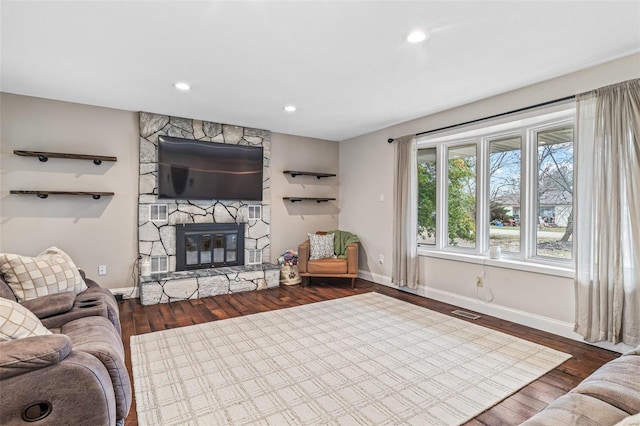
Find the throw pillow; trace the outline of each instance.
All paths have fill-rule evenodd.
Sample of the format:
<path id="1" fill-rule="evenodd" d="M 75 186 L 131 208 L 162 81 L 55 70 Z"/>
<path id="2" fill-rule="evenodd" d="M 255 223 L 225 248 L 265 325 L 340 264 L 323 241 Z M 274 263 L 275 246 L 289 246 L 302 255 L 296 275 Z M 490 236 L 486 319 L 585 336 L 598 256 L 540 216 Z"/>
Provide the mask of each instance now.
<path id="1" fill-rule="evenodd" d="M 7 253 L 0 254 L 0 273 L 4 274 L 4 279 L 11 288 L 19 302 L 29 300 L 46 295 L 72 291 L 77 294 L 87 289 L 86 285 L 72 259 L 63 251 L 56 247 L 50 247 L 35 257 L 30 257 Z"/>
<path id="2" fill-rule="evenodd" d="M 313 234 L 308 234 L 310 242 L 310 260 L 314 260 L 334 257 L 334 234 L 321 235 Z"/>
<path id="3" fill-rule="evenodd" d="M 0 298 L 0 341 L 4 341 L 34 336 L 52 334 L 33 313 L 18 303 L 8 299 Z"/>

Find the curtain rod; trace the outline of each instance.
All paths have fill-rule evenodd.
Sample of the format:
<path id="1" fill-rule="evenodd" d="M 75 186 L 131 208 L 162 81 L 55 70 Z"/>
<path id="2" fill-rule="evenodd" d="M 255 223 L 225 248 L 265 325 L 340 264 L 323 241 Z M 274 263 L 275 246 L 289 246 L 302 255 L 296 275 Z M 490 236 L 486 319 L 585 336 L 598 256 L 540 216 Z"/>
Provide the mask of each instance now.
<path id="1" fill-rule="evenodd" d="M 467 125 L 472 124 L 491 119 L 502 117 L 508 115 L 517 113 L 541 107 L 560 102 L 574 99 L 577 97 L 574 95 L 569 96 L 553 100 L 537 104 L 521 108 L 502 113 L 497 114 L 477 119 L 465 122 L 417 133 L 416 136 L 420 136 L 444 130 L 447 130 Z M 394 142 L 395 138 L 389 138 L 387 142 L 390 143 Z"/>

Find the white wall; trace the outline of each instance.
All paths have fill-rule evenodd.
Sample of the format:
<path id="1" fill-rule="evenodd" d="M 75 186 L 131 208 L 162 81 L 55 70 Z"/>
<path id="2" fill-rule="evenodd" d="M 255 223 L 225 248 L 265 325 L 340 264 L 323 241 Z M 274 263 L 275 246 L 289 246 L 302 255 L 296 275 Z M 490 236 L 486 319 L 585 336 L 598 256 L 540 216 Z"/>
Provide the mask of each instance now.
<path id="1" fill-rule="evenodd" d="M 133 287 L 131 270 L 137 255 L 138 154 L 139 146 L 138 113 L 30 97 L 0 93 L 0 251 L 34 256 L 53 244 L 68 252 L 81 269 L 106 288 Z M 299 177 L 292 179 L 282 174 L 282 170 L 289 169 L 338 173 L 338 143 L 327 141 L 272 133 L 271 176 L 271 228 L 273 261 L 286 249 L 294 248 L 306 238 L 306 233 L 321 229 L 336 229 L 338 222 L 337 202 L 324 204 L 283 202 L 282 196 L 338 196 L 338 178 L 322 179 Z M 96 166 L 90 161 L 54 159 L 42 164 L 35 158 L 14 156 L 13 150 L 32 150 L 106 155 L 118 157 L 118 162 Z M 51 196 L 46 199 L 23 195 L 9 195 L 9 189 L 97 191 L 115 192 L 115 196 L 94 200 L 89 197 Z M 107 264 L 107 276 L 98 277 L 98 264 Z"/>
<path id="2" fill-rule="evenodd" d="M 55 245 L 67 252 L 87 275 L 107 287 L 126 287 L 132 285 L 131 270 L 137 255 L 137 219 L 138 119 L 137 113 L 2 93 L 0 99 L 0 112 L 2 116 L 0 131 L 0 172 L 2 179 L 0 187 L 0 251 L 35 256 L 47 247 Z M 117 156 L 117 163 L 105 162 L 99 167 L 87 160 L 53 159 L 43 163 L 32 157 L 20 157 L 12 153 L 16 149 Z M 96 200 L 83 196 L 50 196 L 46 199 L 39 199 L 34 195 L 9 195 L 9 189 L 92 191 L 114 192 L 115 196 Z M 98 277 L 98 264 L 107 264 L 107 276 Z"/>
<path id="3" fill-rule="evenodd" d="M 273 133 L 272 137 L 271 174 L 272 185 L 271 194 L 271 212 L 272 216 L 271 229 L 272 258 L 275 262 L 281 253 L 289 249 L 297 249 L 298 244 L 307 239 L 307 234 L 320 230 L 329 230 L 338 229 L 338 202 L 317 203 L 313 201 L 291 203 L 281 198 L 288 196 L 338 198 L 339 176 L 319 179 L 311 176 L 298 176 L 293 178 L 289 175 L 282 174 L 284 170 L 290 170 L 338 174 L 339 164 L 339 146 L 337 142 Z"/>
<path id="4" fill-rule="evenodd" d="M 388 144 L 387 139 L 438 128 L 488 116 L 576 94 L 640 76 L 640 54 L 631 56 L 538 84 L 387 128 L 340 143 L 340 227 L 359 234 L 362 242 L 360 265 L 361 275 L 381 283 L 390 284 L 392 244 L 394 144 Z M 572 279 L 486 266 L 487 281 L 496 296 L 492 304 L 478 303 L 476 297 L 475 277 L 482 272 L 482 265 L 434 258 L 420 257 L 421 272 L 419 293 L 504 317 L 529 321 L 531 325 L 546 323 L 548 329 L 558 326 L 570 334 L 574 316 L 574 296 Z M 379 255 L 383 255 L 386 261 L 383 265 L 378 262 Z M 384 202 L 380 202 L 380 194 L 384 194 Z"/>

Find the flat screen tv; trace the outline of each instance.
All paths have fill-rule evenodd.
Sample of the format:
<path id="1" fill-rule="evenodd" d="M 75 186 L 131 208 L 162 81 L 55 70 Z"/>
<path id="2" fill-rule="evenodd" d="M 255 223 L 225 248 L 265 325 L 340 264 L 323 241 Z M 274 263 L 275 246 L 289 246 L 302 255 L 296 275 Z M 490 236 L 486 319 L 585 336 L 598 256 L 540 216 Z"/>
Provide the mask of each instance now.
<path id="1" fill-rule="evenodd" d="M 158 198 L 165 199 L 220 200 L 239 200 L 262 201 L 263 171 L 263 148 L 259 147 L 209 142 L 165 136 L 160 136 L 158 142 Z"/>

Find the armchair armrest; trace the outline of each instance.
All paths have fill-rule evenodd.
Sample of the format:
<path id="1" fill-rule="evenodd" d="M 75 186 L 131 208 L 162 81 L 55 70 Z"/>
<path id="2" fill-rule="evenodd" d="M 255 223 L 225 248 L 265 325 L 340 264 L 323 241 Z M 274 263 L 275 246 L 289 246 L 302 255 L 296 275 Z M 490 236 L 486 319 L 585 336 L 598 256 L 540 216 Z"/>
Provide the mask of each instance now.
<path id="1" fill-rule="evenodd" d="M 357 274 L 358 270 L 358 243 L 352 243 L 347 246 L 346 254 L 347 252 L 347 270 L 348 274 Z"/>
<path id="2" fill-rule="evenodd" d="M 308 269 L 307 265 L 310 255 L 310 244 L 309 240 L 304 241 L 306 242 L 301 243 L 298 247 L 298 267 L 299 273 L 306 273 Z"/>
<path id="3" fill-rule="evenodd" d="M 76 296 L 74 292 L 62 292 L 64 293 L 51 294 L 22 302 L 21 305 L 28 309 L 41 319 L 65 313 L 71 310 L 75 302 Z"/>
<path id="4" fill-rule="evenodd" d="M 0 342 L 0 380 L 2 380 L 56 364 L 63 360 L 68 356 L 72 349 L 72 343 L 70 337 L 60 334 L 52 334 L 50 335 L 36 336 L 8 341 Z"/>

